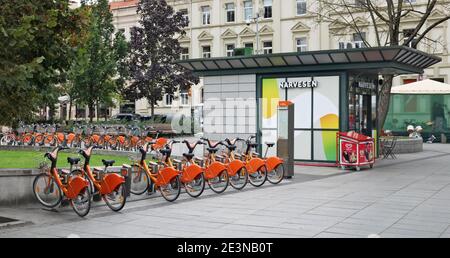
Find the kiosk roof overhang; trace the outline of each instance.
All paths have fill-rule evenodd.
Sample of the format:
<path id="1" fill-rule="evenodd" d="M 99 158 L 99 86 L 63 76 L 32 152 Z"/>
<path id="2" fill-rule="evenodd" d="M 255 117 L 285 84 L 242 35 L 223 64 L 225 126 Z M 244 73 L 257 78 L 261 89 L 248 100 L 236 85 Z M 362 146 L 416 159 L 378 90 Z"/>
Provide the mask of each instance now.
<path id="1" fill-rule="evenodd" d="M 269 54 L 246 56 L 240 56 L 216 58 L 206 58 L 183 60 L 175 62 L 199 75 L 212 75 L 285 72 L 315 72 L 338 71 L 360 71 L 364 70 L 370 73 L 391 74 L 423 73 L 423 70 L 441 61 L 441 58 L 421 51 L 403 46 L 394 46 L 392 47 L 360 48 L 356 49 L 343 49 L 301 52 Z"/>

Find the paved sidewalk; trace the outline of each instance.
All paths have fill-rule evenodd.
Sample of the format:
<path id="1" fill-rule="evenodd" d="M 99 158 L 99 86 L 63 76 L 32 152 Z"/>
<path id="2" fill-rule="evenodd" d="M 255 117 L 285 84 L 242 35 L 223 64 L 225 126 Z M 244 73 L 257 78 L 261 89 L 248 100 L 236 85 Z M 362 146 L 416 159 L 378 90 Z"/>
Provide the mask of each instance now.
<path id="1" fill-rule="evenodd" d="M 0 216 L 18 219 L 33 223 L 20 227 L 0 228 L 0 237 L 65 237 L 69 236 L 94 237 L 273 237 L 450 237 L 450 145 L 433 144 L 424 146 L 425 151 L 421 153 L 399 155 L 397 160 L 379 160 L 373 170 L 345 171 L 335 168 L 297 167 L 294 180 L 286 180 L 275 186 L 267 184 L 260 188 L 255 188 L 249 185 L 245 190 L 239 192 L 230 188 L 224 194 L 218 195 L 208 190 L 199 199 L 193 199 L 184 194 L 175 203 L 169 203 L 157 194 L 143 199 L 133 198 L 121 213 L 113 213 L 102 205 L 96 206 L 86 218 L 78 218 L 69 207 L 60 208 L 56 211 L 47 211 L 36 205 L 14 208 L 0 208 Z"/>

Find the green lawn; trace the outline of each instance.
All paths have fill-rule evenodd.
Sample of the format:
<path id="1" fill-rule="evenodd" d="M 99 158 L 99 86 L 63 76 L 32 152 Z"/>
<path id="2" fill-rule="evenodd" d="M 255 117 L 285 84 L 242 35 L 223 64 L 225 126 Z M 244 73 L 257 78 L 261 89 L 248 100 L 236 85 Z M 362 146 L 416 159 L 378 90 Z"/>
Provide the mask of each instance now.
<path id="1" fill-rule="evenodd" d="M 23 151 L 15 150 L 17 151 L 0 150 L 0 168 L 37 168 L 41 162 L 46 161 L 50 164 L 49 160 L 43 157 L 46 152 L 34 151 Z M 123 164 L 130 164 L 131 162 L 130 158 L 126 156 L 104 155 L 96 155 L 94 151 L 91 157 L 91 166 L 103 166 L 101 159 L 106 159 L 115 160 L 114 166 L 120 166 Z M 70 166 L 67 162 L 67 157 L 79 157 L 81 160 L 79 164 L 83 163 L 84 159 L 81 155 L 74 153 L 69 153 L 64 151 L 60 151 L 58 155 L 58 162 L 57 164 L 58 168 L 68 167 Z"/>

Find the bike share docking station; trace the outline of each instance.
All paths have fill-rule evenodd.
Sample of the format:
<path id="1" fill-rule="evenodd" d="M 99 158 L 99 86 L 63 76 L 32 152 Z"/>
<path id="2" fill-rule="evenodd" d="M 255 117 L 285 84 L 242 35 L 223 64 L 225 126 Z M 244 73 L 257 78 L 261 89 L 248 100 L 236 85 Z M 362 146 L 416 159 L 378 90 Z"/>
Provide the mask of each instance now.
<path id="1" fill-rule="evenodd" d="M 279 101 L 277 111 L 277 143 L 276 141 L 277 149 L 277 156 L 283 159 L 286 168 L 285 173 L 285 178 L 291 178 L 294 174 L 294 110 L 294 103 L 290 101 Z"/>

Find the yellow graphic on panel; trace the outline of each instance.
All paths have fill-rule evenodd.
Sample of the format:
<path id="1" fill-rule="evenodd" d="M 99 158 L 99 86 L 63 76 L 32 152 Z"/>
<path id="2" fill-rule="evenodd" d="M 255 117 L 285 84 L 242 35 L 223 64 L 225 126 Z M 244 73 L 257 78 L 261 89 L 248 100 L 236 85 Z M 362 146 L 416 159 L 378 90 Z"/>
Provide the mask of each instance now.
<path id="1" fill-rule="evenodd" d="M 279 97 L 280 99 L 277 79 L 264 79 L 263 81 L 263 85 L 262 96 L 263 100 L 262 104 L 263 118 L 268 119 L 275 115 L 277 111 L 277 108 Z"/>
<path id="2" fill-rule="evenodd" d="M 322 134 L 323 147 L 325 154 L 327 160 L 330 161 L 334 160 L 336 156 L 336 132 L 334 131 L 323 131 Z M 339 128 L 339 117 L 335 114 L 328 114 L 320 118 L 321 128 L 322 129 L 333 128 Z"/>

